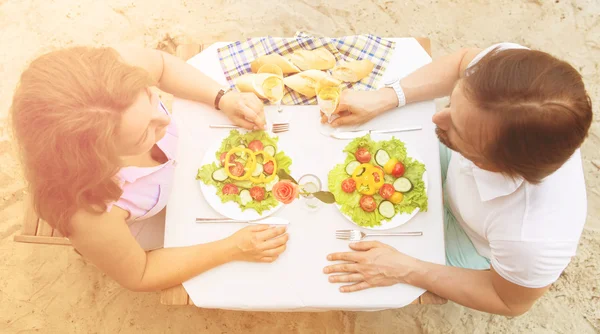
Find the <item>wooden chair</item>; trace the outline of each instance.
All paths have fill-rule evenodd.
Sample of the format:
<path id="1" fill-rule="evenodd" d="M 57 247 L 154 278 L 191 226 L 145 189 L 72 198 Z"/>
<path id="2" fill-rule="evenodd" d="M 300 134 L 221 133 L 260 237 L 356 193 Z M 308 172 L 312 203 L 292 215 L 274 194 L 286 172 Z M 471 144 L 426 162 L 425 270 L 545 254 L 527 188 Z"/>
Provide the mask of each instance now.
<path id="1" fill-rule="evenodd" d="M 27 206 L 23 223 L 21 234 L 14 237 L 14 241 L 18 242 L 62 245 L 71 245 L 70 241 L 59 233 L 59 231 L 52 228 L 48 223 L 37 217 L 29 197 L 26 201 Z M 161 294 L 160 303 L 166 305 L 194 305 L 183 287 L 184 286 L 180 285 L 175 287 L 163 290 Z M 203 45 L 199 44 L 183 44 L 176 47 L 175 55 L 184 60 L 187 60 L 203 50 Z M 411 304 L 445 304 L 447 300 L 430 292 L 426 292 Z M 431 46 L 429 38 L 416 38 L 429 55 L 431 55 Z"/>

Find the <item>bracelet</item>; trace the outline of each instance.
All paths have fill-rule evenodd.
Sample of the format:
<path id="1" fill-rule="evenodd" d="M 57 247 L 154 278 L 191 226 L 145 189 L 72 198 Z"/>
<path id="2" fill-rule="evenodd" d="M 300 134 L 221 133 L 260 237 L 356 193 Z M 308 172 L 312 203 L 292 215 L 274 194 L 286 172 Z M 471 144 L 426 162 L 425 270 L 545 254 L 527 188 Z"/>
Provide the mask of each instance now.
<path id="1" fill-rule="evenodd" d="M 222 110 L 219 108 L 219 104 L 222 97 L 227 93 L 231 91 L 231 88 L 226 88 L 228 89 L 220 89 L 215 99 L 214 104 L 216 110 Z"/>

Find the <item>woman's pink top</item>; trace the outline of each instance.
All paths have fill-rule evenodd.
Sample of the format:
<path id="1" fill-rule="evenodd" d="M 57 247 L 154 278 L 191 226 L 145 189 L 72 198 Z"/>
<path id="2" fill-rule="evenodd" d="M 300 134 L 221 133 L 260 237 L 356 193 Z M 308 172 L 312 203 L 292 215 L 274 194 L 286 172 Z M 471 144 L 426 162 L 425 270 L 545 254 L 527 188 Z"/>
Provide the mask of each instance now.
<path id="1" fill-rule="evenodd" d="M 121 168 L 117 175 L 123 192 L 120 198 L 116 202 L 109 204 L 107 211 L 110 211 L 113 204 L 129 212 L 127 223 L 132 234 L 144 249 L 148 250 L 162 247 L 164 238 L 164 211 L 171 191 L 176 163 L 178 135 L 176 124 L 172 119 L 167 128 L 165 136 L 155 144 L 164 152 L 168 160 L 159 166 L 151 167 L 138 167 L 132 166 Z M 169 113 L 163 104 L 159 101 L 159 108 L 167 114 Z"/>

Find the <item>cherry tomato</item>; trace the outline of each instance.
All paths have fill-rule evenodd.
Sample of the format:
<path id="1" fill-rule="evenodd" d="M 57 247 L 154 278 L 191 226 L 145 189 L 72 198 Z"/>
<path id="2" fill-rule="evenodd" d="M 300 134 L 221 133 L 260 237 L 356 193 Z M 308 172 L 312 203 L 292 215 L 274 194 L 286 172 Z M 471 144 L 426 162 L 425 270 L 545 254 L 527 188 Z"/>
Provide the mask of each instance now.
<path id="1" fill-rule="evenodd" d="M 225 160 L 227 153 L 228 152 L 223 152 L 220 156 L 221 167 L 225 165 Z M 230 157 L 230 162 L 234 162 L 235 161 L 235 157 L 236 156 L 232 155 Z"/>
<path id="2" fill-rule="evenodd" d="M 223 187 L 222 192 L 225 195 L 235 195 L 239 194 L 239 188 L 235 185 L 230 183 L 228 184 L 227 184 Z"/>
<path id="3" fill-rule="evenodd" d="M 400 162 L 399 162 L 394 165 L 394 166 L 391 174 L 395 177 L 398 178 L 403 176 L 405 172 L 405 168 L 403 164 Z"/>
<path id="4" fill-rule="evenodd" d="M 264 147 L 263 143 L 259 140 L 253 140 L 253 141 L 249 143 L 248 148 L 254 152 L 261 151 L 265 148 Z"/>
<path id="5" fill-rule="evenodd" d="M 263 168 L 264 172 L 268 175 L 272 175 L 274 171 L 274 163 L 271 161 L 270 161 L 264 165 Z"/>
<path id="6" fill-rule="evenodd" d="M 377 173 L 373 173 L 374 179 L 374 180 L 376 183 L 380 182 L 380 175 Z M 374 166 L 374 168 L 380 169 L 383 173 L 384 172 L 383 168 L 382 168 L 378 166 Z"/>
<path id="7" fill-rule="evenodd" d="M 366 195 L 361 197 L 360 202 L 360 206 L 364 211 L 369 212 L 373 212 L 377 208 L 377 204 L 375 200 L 372 196 L 371 196 Z"/>
<path id="8" fill-rule="evenodd" d="M 395 192 L 388 200 L 394 204 L 398 204 L 402 202 L 404 197 L 402 193 L 398 192 Z"/>
<path id="9" fill-rule="evenodd" d="M 358 161 L 362 163 L 366 163 L 370 162 L 371 158 L 371 155 L 369 151 L 365 148 L 359 148 L 355 153 L 355 157 Z"/>
<path id="10" fill-rule="evenodd" d="M 256 201 L 260 201 L 264 200 L 265 196 L 265 189 L 261 187 L 257 186 L 254 187 L 250 189 L 250 194 L 252 198 Z"/>
<path id="11" fill-rule="evenodd" d="M 245 171 L 244 168 L 244 166 L 239 162 L 235 162 L 235 165 L 230 167 L 229 168 L 231 174 L 237 177 L 239 177 L 243 175 Z"/>
<path id="12" fill-rule="evenodd" d="M 390 184 L 385 184 L 380 188 L 379 193 L 380 195 L 386 200 L 391 198 L 395 192 L 395 191 L 394 187 Z"/>
<path id="13" fill-rule="evenodd" d="M 341 185 L 343 191 L 347 193 L 351 193 L 355 191 L 356 189 L 356 182 L 354 179 L 350 178 L 349 178 L 345 180 L 344 180 Z"/>

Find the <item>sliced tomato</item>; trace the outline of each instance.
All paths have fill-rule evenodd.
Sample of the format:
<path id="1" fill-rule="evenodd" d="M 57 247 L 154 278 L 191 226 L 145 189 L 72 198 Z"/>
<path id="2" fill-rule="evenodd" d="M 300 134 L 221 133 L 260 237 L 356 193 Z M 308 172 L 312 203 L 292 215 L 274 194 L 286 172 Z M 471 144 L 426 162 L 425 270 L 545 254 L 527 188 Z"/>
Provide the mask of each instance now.
<path id="1" fill-rule="evenodd" d="M 254 140 L 249 143 L 248 148 L 254 152 L 261 151 L 265 148 L 264 147 L 263 143 L 259 140 Z"/>
<path id="2" fill-rule="evenodd" d="M 393 185 L 389 184 L 385 184 L 380 188 L 379 193 L 385 200 L 390 199 L 395 192 Z"/>
<path id="3" fill-rule="evenodd" d="M 261 187 L 257 186 L 254 187 L 250 189 L 250 194 L 252 198 L 256 201 L 260 201 L 264 200 L 265 196 L 265 189 Z"/>
<path id="4" fill-rule="evenodd" d="M 376 183 L 380 182 L 380 175 L 377 173 L 373 173 L 374 179 L 374 180 Z M 384 172 L 383 168 L 382 168 L 378 166 L 374 166 L 374 168 L 376 168 L 382 171 L 382 173 Z"/>
<path id="5" fill-rule="evenodd" d="M 223 187 L 222 192 L 225 195 L 235 195 L 239 194 L 239 188 L 235 185 L 230 183 L 228 184 L 227 184 Z"/>
<path id="6" fill-rule="evenodd" d="M 272 175 L 274 171 L 274 165 L 273 161 L 268 161 L 263 167 L 264 172 L 268 175 Z"/>
<path id="7" fill-rule="evenodd" d="M 229 168 L 231 174 L 237 177 L 239 177 L 243 175 L 245 171 L 244 168 L 244 166 L 239 162 L 235 162 L 235 165 L 230 167 Z"/>
<path id="8" fill-rule="evenodd" d="M 371 158 L 371 155 L 369 151 L 365 148 L 359 148 L 355 153 L 355 157 L 357 160 L 358 161 L 362 163 L 366 163 L 370 162 Z"/>
<path id="9" fill-rule="evenodd" d="M 343 191 L 347 193 L 351 193 L 355 191 L 356 189 L 356 182 L 354 179 L 350 178 L 349 178 L 345 180 L 344 180 L 341 185 Z"/>
<path id="10" fill-rule="evenodd" d="M 227 153 L 228 152 L 223 152 L 220 156 L 221 167 L 225 165 L 225 161 Z M 235 160 L 235 155 L 231 155 L 229 160 L 231 161 L 229 162 L 234 162 Z"/>
<path id="11" fill-rule="evenodd" d="M 364 211 L 369 212 L 373 212 L 377 208 L 377 204 L 375 200 L 372 196 L 366 195 L 365 195 L 361 197 L 360 202 L 360 206 Z"/>
<path id="12" fill-rule="evenodd" d="M 405 172 L 405 166 L 400 162 L 399 162 L 394 165 L 394 166 L 391 174 L 395 177 L 398 178 L 403 176 Z"/>

